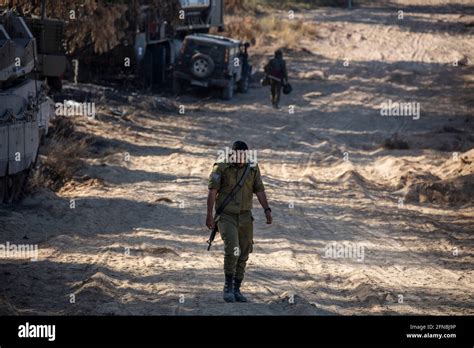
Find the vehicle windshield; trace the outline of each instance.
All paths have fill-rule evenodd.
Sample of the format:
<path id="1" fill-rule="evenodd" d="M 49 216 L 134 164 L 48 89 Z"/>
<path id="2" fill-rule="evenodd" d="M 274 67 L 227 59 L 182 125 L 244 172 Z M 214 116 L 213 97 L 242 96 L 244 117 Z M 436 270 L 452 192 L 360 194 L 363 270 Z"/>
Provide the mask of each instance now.
<path id="1" fill-rule="evenodd" d="M 198 7 L 209 7 L 210 3 L 210 0 L 180 0 L 181 5 L 183 8 Z"/>

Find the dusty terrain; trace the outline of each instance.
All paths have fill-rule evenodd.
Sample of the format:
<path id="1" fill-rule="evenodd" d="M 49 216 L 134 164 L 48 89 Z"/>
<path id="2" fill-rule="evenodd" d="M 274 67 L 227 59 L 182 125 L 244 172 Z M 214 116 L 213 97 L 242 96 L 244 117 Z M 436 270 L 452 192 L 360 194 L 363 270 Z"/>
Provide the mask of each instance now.
<path id="1" fill-rule="evenodd" d="M 224 102 L 197 91 L 180 97 L 120 92 L 96 86 L 65 86 L 65 93 L 88 90 L 99 110 L 95 120 L 75 116 L 77 131 L 92 137 L 91 149 L 74 181 L 68 183 L 57 193 L 41 188 L 17 207 L 0 207 L 0 243 L 39 244 L 38 261 L 0 259 L 0 314 L 200 315 L 469 314 L 474 314 L 473 241 L 474 211 L 474 120 L 473 113 L 474 51 L 473 8 L 414 6 L 407 9 L 403 20 L 397 19 L 397 7 L 341 9 L 333 8 L 304 12 L 305 19 L 317 22 L 319 35 L 312 39 L 294 37 L 299 46 L 285 52 L 294 89 L 278 112 L 270 107 L 267 89 L 255 84 L 248 95 L 238 94 L 232 102 Z M 257 153 L 274 216 L 274 225 L 267 225 L 255 199 L 255 243 L 243 289 L 251 301 L 246 304 L 227 304 L 222 301 L 223 246 L 219 236 L 210 252 L 205 251 L 208 230 L 204 227 L 207 177 L 219 151 L 238 138 L 247 141 Z M 421 118 L 380 116 L 380 104 L 389 100 L 400 102 L 412 101 L 421 103 Z M 363 259 L 326 257 L 325 250 L 331 244 L 364 247 Z M 269 46 L 254 52 L 257 66 L 277 47 Z M 178 105 L 185 105 L 185 114 L 179 114 Z M 288 105 L 294 105 L 294 114 L 289 113 Z"/>

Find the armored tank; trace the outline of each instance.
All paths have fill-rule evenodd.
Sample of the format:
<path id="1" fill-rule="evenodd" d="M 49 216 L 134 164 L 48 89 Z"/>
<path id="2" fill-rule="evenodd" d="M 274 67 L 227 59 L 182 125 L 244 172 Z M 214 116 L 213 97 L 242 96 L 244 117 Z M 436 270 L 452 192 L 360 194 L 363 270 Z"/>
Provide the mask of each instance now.
<path id="1" fill-rule="evenodd" d="M 22 17 L 14 15 L 11 11 L 5 11 L 0 14 L 0 203 L 11 204 L 20 199 L 30 171 L 36 162 L 41 138 L 48 132 L 49 121 L 54 115 L 54 103 L 46 94 L 47 88 L 38 71 L 38 55 L 36 41 L 25 21 Z"/>

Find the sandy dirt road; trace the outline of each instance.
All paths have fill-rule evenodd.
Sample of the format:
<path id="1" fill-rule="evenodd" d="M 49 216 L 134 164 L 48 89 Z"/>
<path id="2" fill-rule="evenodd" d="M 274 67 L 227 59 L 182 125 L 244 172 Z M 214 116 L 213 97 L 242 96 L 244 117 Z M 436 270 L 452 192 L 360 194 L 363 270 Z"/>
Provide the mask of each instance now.
<path id="1" fill-rule="evenodd" d="M 318 37 L 300 40 L 299 47 L 285 51 L 294 92 L 283 100 L 283 108 L 277 112 L 270 105 L 267 89 L 255 84 L 247 95 L 238 94 L 231 103 L 194 93 L 168 101 L 185 107 L 185 114 L 163 111 L 153 94 L 123 93 L 119 96 L 96 86 L 83 86 L 94 91 L 99 111 L 96 120 L 76 119 L 77 130 L 93 137 L 92 155 L 86 159 L 76 182 L 69 183 L 57 194 L 41 189 L 16 208 L 0 207 L 0 243 L 39 244 L 38 261 L 0 259 L 0 314 L 209 315 L 458 314 L 474 314 L 473 241 L 474 213 L 472 195 L 464 197 L 474 182 L 473 118 L 474 44 L 472 26 L 463 25 L 474 18 L 449 7 L 436 14 L 428 7 L 412 7 L 401 22 L 395 8 L 324 9 L 305 13 L 305 18 L 319 23 Z M 255 199 L 255 243 L 243 289 L 251 301 L 246 304 L 225 304 L 221 295 L 223 279 L 223 245 L 219 237 L 210 252 L 205 251 L 208 230 L 204 227 L 207 177 L 219 151 L 238 138 L 246 141 L 256 150 L 274 215 L 274 225 L 267 225 Z M 421 118 L 380 116 L 380 104 L 389 100 L 421 103 Z M 413 189 L 417 183 L 430 181 L 454 182 L 453 190 L 440 191 L 437 200 Z M 364 253 L 351 258 L 328 257 L 326 250 L 330 245 L 353 247 Z M 386 149 L 381 144 L 395 134 L 408 143 L 409 149 Z M 276 47 L 268 47 L 254 56 L 257 66 Z M 460 179 L 464 189 L 455 190 Z"/>

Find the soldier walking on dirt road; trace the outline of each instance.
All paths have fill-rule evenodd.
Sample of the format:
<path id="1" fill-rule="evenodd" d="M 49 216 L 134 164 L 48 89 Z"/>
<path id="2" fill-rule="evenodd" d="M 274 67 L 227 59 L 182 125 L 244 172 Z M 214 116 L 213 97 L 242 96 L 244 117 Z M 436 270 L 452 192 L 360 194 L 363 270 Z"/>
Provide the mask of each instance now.
<path id="1" fill-rule="evenodd" d="M 273 107 L 278 109 L 280 100 L 282 86 L 288 82 L 288 75 L 286 66 L 286 62 L 283 58 L 283 54 L 281 50 L 276 50 L 274 56 L 275 57 L 271 59 L 264 68 L 264 70 L 268 77 L 270 81 L 271 91 L 271 95 L 272 103 Z"/>
<path id="2" fill-rule="evenodd" d="M 264 211 L 267 224 L 272 224 L 271 210 L 268 204 L 259 168 L 256 162 L 250 161 L 248 147 L 244 141 L 236 141 L 232 147 L 231 155 L 221 161 L 216 162 L 210 175 L 208 187 L 207 212 L 206 224 L 209 229 L 213 229 L 216 223 L 224 243 L 224 265 L 225 281 L 223 298 L 227 302 L 248 302 L 239 290 L 244 276 L 247 261 L 253 248 L 253 223 L 252 208 L 253 194 L 255 193 Z M 216 211 L 222 210 L 221 214 L 213 215 L 214 202 Z M 220 207 L 224 206 L 223 211 Z"/>

